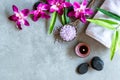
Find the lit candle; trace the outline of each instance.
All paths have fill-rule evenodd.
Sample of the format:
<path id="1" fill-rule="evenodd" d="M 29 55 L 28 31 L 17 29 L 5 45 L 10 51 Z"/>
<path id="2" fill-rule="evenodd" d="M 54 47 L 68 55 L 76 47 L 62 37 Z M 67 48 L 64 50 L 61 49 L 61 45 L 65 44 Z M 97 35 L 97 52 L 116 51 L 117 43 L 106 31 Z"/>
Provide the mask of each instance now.
<path id="1" fill-rule="evenodd" d="M 89 55 L 90 51 L 90 50 L 89 46 L 85 43 L 80 43 L 75 47 L 75 51 L 78 56 L 83 58 Z"/>

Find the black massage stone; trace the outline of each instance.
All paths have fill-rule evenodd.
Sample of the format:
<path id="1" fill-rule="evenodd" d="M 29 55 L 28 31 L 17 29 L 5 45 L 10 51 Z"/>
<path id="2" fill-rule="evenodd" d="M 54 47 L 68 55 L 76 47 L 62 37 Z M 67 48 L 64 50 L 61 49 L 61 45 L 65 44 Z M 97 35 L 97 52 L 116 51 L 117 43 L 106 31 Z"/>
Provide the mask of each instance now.
<path id="1" fill-rule="evenodd" d="M 101 71 L 102 70 L 104 66 L 104 62 L 98 57 L 94 57 L 91 61 L 91 64 L 92 68 L 98 71 Z"/>
<path id="2" fill-rule="evenodd" d="M 88 70 L 89 64 L 87 63 L 83 63 L 79 65 L 77 69 L 77 72 L 80 74 L 85 74 Z"/>

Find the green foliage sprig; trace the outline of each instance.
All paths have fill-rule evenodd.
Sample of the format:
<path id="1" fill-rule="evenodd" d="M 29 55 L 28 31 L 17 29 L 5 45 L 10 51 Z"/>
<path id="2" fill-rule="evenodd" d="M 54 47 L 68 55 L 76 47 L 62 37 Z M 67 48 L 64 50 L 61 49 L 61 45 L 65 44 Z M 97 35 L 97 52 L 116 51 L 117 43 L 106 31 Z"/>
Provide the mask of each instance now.
<path id="1" fill-rule="evenodd" d="M 112 42 L 110 50 L 111 51 L 110 58 L 112 61 L 113 59 L 117 49 L 120 49 L 120 24 L 116 21 L 104 19 L 87 19 L 87 21 L 91 22 L 103 27 L 114 31 L 112 39 Z M 116 20 L 120 21 L 120 16 L 116 14 L 111 12 L 104 9 L 98 9 L 99 11 L 108 16 Z"/>

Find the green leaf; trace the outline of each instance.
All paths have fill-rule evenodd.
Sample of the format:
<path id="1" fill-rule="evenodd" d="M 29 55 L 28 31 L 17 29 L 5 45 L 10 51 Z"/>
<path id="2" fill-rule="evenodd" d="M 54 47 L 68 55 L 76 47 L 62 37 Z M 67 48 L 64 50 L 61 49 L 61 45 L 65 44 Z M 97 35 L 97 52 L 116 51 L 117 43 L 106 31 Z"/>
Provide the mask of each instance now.
<path id="1" fill-rule="evenodd" d="M 57 16 L 57 12 L 55 12 L 52 14 L 52 18 L 48 32 L 50 34 L 51 34 L 54 28 L 54 27 L 56 20 Z"/>
<path id="2" fill-rule="evenodd" d="M 66 23 L 67 25 L 70 21 L 70 19 L 67 15 L 68 11 L 69 10 L 65 8 L 65 17 Z"/>
<path id="3" fill-rule="evenodd" d="M 70 0 L 65 0 L 68 2 L 70 2 Z"/>
<path id="4" fill-rule="evenodd" d="M 120 21 L 120 16 L 116 14 L 111 12 L 104 9 L 102 9 L 98 8 L 99 11 L 108 16 L 112 18 Z"/>
<path id="5" fill-rule="evenodd" d="M 65 13 L 66 9 L 64 7 L 64 11 L 62 15 L 62 24 L 65 25 L 66 24 L 66 20 Z"/>
<path id="6" fill-rule="evenodd" d="M 117 31 L 115 31 L 114 35 L 113 35 L 111 48 L 110 51 L 111 49 L 111 54 L 110 59 L 112 60 L 115 54 L 117 47 L 119 35 L 119 32 Z"/>
<path id="7" fill-rule="evenodd" d="M 100 26 L 107 28 L 111 30 L 115 30 L 115 27 L 112 25 L 118 25 L 118 23 L 111 20 L 101 19 L 87 19 L 87 21 L 91 22 Z"/>
<path id="8" fill-rule="evenodd" d="M 118 23 L 114 21 L 105 19 L 98 19 L 101 20 L 112 25 L 118 25 Z"/>
<path id="9" fill-rule="evenodd" d="M 67 25 L 70 21 L 70 19 L 67 15 L 68 11 L 69 10 L 65 8 L 65 13 L 66 23 Z M 68 2 L 70 2 L 70 0 L 65 0 Z"/>
<path id="10" fill-rule="evenodd" d="M 70 19 L 67 15 L 68 9 L 66 8 L 64 8 L 64 13 L 62 15 L 62 24 L 64 25 L 69 23 L 70 21 Z M 68 2 L 70 2 L 70 0 L 65 0 Z"/>
<path id="11" fill-rule="evenodd" d="M 118 41 L 118 48 L 120 52 L 120 31 L 118 31 L 118 36 L 119 34 Z"/>

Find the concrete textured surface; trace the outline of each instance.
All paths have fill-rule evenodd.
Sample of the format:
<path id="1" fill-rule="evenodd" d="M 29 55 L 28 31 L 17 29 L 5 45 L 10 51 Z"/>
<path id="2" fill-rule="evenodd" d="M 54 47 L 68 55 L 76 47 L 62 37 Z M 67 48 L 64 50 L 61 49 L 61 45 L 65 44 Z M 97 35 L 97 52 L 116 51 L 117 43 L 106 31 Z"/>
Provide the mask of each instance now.
<path id="1" fill-rule="evenodd" d="M 29 17 L 29 21 L 31 25 L 30 27 L 24 27 L 22 31 L 17 30 L 14 23 L 8 20 L 8 16 L 13 14 L 13 12 L 11 6 L 14 4 L 18 6 L 21 9 L 27 8 L 31 10 L 33 5 L 37 0 L 1 0 L 0 5 L 0 56 L 0 80 L 119 80 L 120 76 L 120 58 L 119 54 L 116 54 L 112 62 L 110 60 L 109 55 L 109 49 L 106 48 L 102 45 L 93 39 L 84 34 L 84 27 L 82 23 L 79 24 L 79 31 L 77 39 L 71 42 L 55 42 L 54 44 L 54 39 L 53 35 L 49 35 L 48 36 L 47 31 L 49 24 L 50 23 L 43 19 L 41 19 L 37 22 L 33 22 Z M 82 75 L 80 75 L 76 73 L 76 69 L 78 65 L 84 62 L 90 62 L 91 58 L 95 56 L 99 56 L 104 62 L 105 63 L 104 68 L 102 71 L 97 71 L 91 68 L 89 68 L 89 70 L 86 74 Z M 84 42 L 90 45 L 91 51 L 90 55 L 89 56 L 85 58 L 81 58 L 75 55 L 74 48 L 79 42 Z M 61 24 L 59 20 L 57 20 L 56 26 L 60 26 Z"/>

